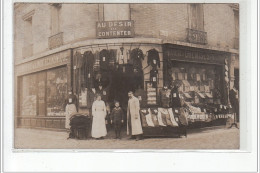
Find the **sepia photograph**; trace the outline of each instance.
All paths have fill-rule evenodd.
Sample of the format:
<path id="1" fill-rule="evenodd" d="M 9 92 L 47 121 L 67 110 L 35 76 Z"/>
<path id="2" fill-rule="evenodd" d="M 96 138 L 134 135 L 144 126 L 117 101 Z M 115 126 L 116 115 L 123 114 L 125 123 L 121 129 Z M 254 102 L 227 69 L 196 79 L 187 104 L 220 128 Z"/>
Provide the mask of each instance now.
<path id="1" fill-rule="evenodd" d="M 239 3 L 56 3 L 49 3 L 15 2 L 13 6 L 13 71 L 14 75 L 13 98 L 14 109 L 13 122 L 14 149 L 154 149 L 159 150 L 163 149 L 240 150 L 240 116 L 240 104 L 239 17 Z"/>

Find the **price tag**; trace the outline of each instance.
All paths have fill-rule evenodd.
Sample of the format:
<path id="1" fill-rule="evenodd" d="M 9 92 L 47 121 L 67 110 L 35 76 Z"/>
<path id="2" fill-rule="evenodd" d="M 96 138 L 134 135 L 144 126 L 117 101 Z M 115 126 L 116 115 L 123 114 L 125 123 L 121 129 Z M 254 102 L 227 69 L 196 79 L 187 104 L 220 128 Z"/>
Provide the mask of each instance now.
<path id="1" fill-rule="evenodd" d="M 72 98 L 69 98 L 69 103 L 72 103 Z"/>
<path id="2" fill-rule="evenodd" d="M 90 78 L 90 73 L 88 73 L 88 78 Z"/>
<path id="3" fill-rule="evenodd" d="M 206 112 L 206 109 L 204 109 L 204 112 Z"/>
<path id="4" fill-rule="evenodd" d="M 231 104 L 230 107 L 231 108 L 232 108 Z"/>
<path id="5" fill-rule="evenodd" d="M 217 112 L 217 109 L 215 109 L 215 112 Z"/>
<path id="6" fill-rule="evenodd" d="M 103 91 L 103 95 L 106 95 L 106 91 Z"/>
<path id="7" fill-rule="evenodd" d="M 223 106 L 221 104 L 220 106 L 221 110 Z"/>
<path id="8" fill-rule="evenodd" d="M 156 60 L 153 60 L 153 63 L 156 64 Z"/>
<path id="9" fill-rule="evenodd" d="M 170 93 L 166 93 L 166 97 L 168 97 L 169 99 Z"/>
<path id="10" fill-rule="evenodd" d="M 157 113 L 158 112 L 155 108 L 154 112 Z"/>
<path id="11" fill-rule="evenodd" d="M 106 61 L 106 57 L 103 57 L 103 61 Z"/>
<path id="12" fill-rule="evenodd" d="M 140 96 L 137 97 L 139 98 L 137 99 L 142 100 L 142 97 Z"/>
<path id="13" fill-rule="evenodd" d="M 178 110 L 176 108 L 175 112 L 178 113 Z"/>
<path id="14" fill-rule="evenodd" d="M 173 93 L 173 97 L 177 97 L 176 93 Z"/>
<path id="15" fill-rule="evenodd" d="M 226 106 L 224 106 L 224 109 L 226 109 Z"/>
<path id="16" fill-rule="evenodd" d="M 74 66 L 73 68 L 75 71 L 76 67 L 76 66 Z"/>
<path id="17" fill-rule="evenodd" d="M 153 77 L 153 81 L 156 81 L 156 77 Z"/>

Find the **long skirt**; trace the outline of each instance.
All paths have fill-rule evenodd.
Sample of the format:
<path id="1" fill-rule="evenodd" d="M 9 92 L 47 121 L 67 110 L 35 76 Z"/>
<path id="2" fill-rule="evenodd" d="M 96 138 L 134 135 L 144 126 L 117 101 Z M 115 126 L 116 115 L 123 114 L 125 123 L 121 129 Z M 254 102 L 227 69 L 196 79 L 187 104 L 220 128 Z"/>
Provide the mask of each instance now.
<path id="1" fill-rule="evenodd" d="M 98 138 L 106 136 L 107 134 L 106 126 L 105 121 L 105 112 L 101 111 L 97 111 L 93 113 L 92 131 L 91 133 L 93 138 Z"/>
<path id="2" fill-rule="evenodd" d="M 66 115 L 65 119 L 66 117 L 65 122 L 65 128 L 68 129 L 70 128 L 70 121 L 71 115 L 77 112 L 76 109 L 76 108 L 75 104 L 68 104 L 66 107 Z"/>

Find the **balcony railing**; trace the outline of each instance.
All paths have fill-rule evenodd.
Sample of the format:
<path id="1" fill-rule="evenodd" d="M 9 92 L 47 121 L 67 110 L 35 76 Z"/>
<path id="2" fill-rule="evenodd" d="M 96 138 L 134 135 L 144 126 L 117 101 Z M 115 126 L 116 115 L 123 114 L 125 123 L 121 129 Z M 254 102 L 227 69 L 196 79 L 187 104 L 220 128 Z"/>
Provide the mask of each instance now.
<path id="1" fill-rule="evenodd" d="M 196 30 L 188 28 L 187 29 L 187 41 L 191 43 L 202 44 L 207 44 L 207 32 Z"/>
<path id="2" fill-rule="evenodd" d="M 239 39 L 240 38 L 236 37 L 234 39 L 234 47 L 235 49 L 239 49 Z"/>
<path id="3" fill-rule="evenodd" d="M 49 49 L 52 49 L 60 46 L 63 45 L 63 32 L 61 32 L 59 33 L 54 35 L 50 37 L 49 38 Z"/>
<path id="4" fill-rule="evenodd" d="M 29 57 L 33 55 L 33 44 L 30 44 L 28 45 L 24 47 L 23 46 L 22 52 L 23 58 L 25 58 Z"/>

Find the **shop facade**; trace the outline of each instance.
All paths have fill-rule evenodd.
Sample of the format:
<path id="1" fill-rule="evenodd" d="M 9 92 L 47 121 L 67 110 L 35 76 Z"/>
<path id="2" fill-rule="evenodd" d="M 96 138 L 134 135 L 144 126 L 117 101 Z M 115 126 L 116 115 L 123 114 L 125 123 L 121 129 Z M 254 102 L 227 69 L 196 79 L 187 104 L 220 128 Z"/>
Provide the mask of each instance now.
<path id="1" fill-rule="evenodd" d="M 239 88 L 239 54 L 238 47 L 232 47 L 233 43 L 229 37 L 238 36 L 238 31 L 233 31 L 232 27 L 228 27 L 225 33 L 215 30 L 218 26 L 213 26 L 211 21 L 223 20 L 217 11 L 215 18 L 211 18 L 211 6 L 207 4 L 147 4 L 143 10 L 143 4 L 44 4 L 40 7 L 36 4 L 31 5 L 20 5 L 17 9 L 17 25 L 23 26 L 30 31 L 24 39 L 22 31 L 17 28 L 15 52 L 17 56 L 15 60 L 15 127 L 22 127 L 48 129 L 65 129 L 65 111 L 69 90 L 76 96 L 78 112 L 85 115 L 91 115 L 91 107 L 96 94 L 101 94 L 108 108 L 112 108 L 116 99 L 126 111 L 128 98 L 127 93 L 132 90 L 141 102 L 141 108 L 146 109 L 150 108 L 157 109 L 161 107 L 160 90 L 166 85 L 170 88 L 178 81 L 181 85 L 179 89 L 180 97 L 186 102 L 198 107 L 202 116 L 194 119 L 206 118 L 205 114 L 219 114 L 223 115 L 228 114 L 229 98 L 229 90 L 234 86 Z M 228 13 L 227 21 L 231 21 L 232 26 L 239 25 L 233 21 L 234 13 L 238 13 L 238 7 L 223 5 L 213 7 Z M 124 9 L 122 13 L 115 15 L 111 9 L 115 8 Z M 38 20 L 44 22 L 46 27 L 39 28 Z M 50 19 L 42 18 L 44 13 L 50 13 Z M 80 11 L 72 15 L 71 11 L 76 9 Z M 85 16 L 90 16 L 87 21 L 82 21 Z M 196 18 L 188 17 L 196 13 Z M 42 28 L 42 33 L 35 32 Z M 164 11 L 172 11 L 166 15 Z M 66 20 L 71 16 L 74 20 Z"/>

